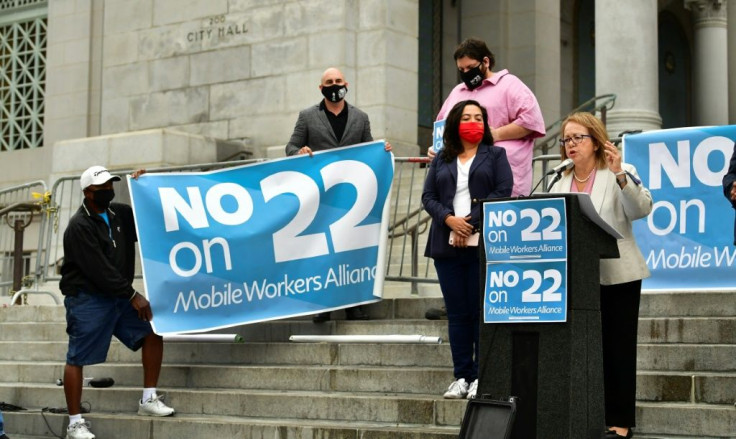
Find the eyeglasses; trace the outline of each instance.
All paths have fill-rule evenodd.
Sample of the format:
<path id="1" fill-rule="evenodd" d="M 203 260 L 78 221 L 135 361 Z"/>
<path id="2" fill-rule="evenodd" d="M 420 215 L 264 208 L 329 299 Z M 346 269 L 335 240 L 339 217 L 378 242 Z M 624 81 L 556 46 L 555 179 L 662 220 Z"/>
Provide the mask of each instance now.
<path id="1" fill-rule="evenodd" d="M 577 134 L 570 137 L 562 139 L 559 140 L 560 145 L 564 147 L 565 146 L 570 143 L 574 145 L 578 145 L 582 142 L 584 138 L 589 138 L 593 139 L 591 135 L 587 135 Z"/>

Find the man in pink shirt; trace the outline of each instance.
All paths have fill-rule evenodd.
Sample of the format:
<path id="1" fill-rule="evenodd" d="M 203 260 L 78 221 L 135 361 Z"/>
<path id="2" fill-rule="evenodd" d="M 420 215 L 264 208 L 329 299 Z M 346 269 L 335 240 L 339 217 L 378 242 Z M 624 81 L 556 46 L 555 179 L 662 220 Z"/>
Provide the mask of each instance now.
<path id="1" fill-rule="evenodd" d="M 514 180 L 513 190 L 511 196 L 529 195 L 532 184 L 532 163 L 534 139 L 545 135 L 545 126 L 540 107 L 533 93 L 521 80 L 504 69 L 498 72 L 492 72 L 496 59 L 483 40 L 468 38 L 459 45 L 453 55 L 464 82 L 457 85 L 448 96 L 438 114 L 437 120 L 443 120 L 449 111 L 457 102 L 470 99 L 476 100 L 486 108 L 494 144 L 505 148 L 508 160 L 512 169 Z"/>

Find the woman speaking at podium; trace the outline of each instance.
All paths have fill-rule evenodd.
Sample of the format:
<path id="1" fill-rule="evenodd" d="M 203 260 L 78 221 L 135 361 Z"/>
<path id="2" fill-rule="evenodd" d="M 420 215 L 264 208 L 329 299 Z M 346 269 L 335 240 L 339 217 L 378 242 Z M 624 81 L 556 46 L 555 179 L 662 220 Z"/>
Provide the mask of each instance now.
<path id="1" fill-rule="evenodd" d="M 624 236 L 617 242 L 620 255 L 618 259 L 605 259 L 600 262 L 600 289 L 606 425 L 610 426 L 605 437 L 609 439 L 632 437 L 635 424 L 636 364 L 637 329 L 642 279 L 649 276 L 647 265 L 632 233 L 632 221 L 648 216 L 652 209 L 651 193 L 643 186 L 634 167 L 621 161 L 621 155 L 616 146 L 610 142 L 605 128 L 601 121 L 590 113 L 573 113 L 562 122 L 561 160 L 571 158 L 574 165 L 551 189 L 552 193 L 581 192 L 589 193 L 599 216 Z"/>
<path id="2" fill-rule="evenodd" d="M 478 200 L 511 196 L 513 184 L 513 176 L 504 148 L 494 146 L 488 122 L 487 110 L 476 101 L 466 100 L 455 104 L 446 118 L 443 149 L 436 155 L 430 166 L 425 182 L 422 197 L 423 208 L 433 217 L 424 256 L 433 258 L 447 312 L 449 337 L 454 369 L 454 380 L 443 395 L 448 399 L 473 398 L 477 392 L 479 327 L 479 273 L 478 234 L 481 204 Z"/>

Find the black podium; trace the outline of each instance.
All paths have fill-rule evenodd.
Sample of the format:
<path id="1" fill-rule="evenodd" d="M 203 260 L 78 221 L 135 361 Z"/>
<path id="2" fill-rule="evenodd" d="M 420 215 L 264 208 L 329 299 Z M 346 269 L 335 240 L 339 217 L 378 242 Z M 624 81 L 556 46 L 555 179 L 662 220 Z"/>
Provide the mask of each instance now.
<path id="1" fill-rule="evenodd" d="M 518 396 L 516 417 L 511 439 L 585 438 L 599 439 L 605 427 L 601 338 L 599 283 L 599 259 L 619 257 L 616 239 L 584 215 L 577 194 L 545 194 L 530 198 L 564 198 L 567 221 L 567 290 L 568 304 L 567 321 L 563 323 L 502 323 L 484 324 L 481 316 L 478 395 L 489 395 L 496 398 Z M 486 267 L 485 258 L 481 257 L 481 289 L 485 286 Z M 481 310 L 484 295 L 481 290 Z"/>

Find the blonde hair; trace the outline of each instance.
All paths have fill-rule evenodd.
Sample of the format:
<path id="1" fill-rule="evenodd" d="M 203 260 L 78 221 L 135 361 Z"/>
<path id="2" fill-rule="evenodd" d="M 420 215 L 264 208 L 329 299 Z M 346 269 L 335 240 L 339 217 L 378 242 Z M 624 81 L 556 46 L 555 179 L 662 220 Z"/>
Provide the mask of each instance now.
<path id="1" fill-rule="evenodd" d="M 566 125 L 570 122 L 576 123 L 588 129 L 592 141 L 595 148 L 595 155 L 598 169 L 605 169 L 607 165 L 604 146 L 605 142 L 609 140 L 607 131 L 601 120 L 590 113 L 586 112 L 578 112 L 569 115 L 562 123 L 561 128 L 561 135 L 564 136 Z M 566 154 L 565 145 L 560 145 L 560 156 L 563 161 L 568 158 Z"/>

